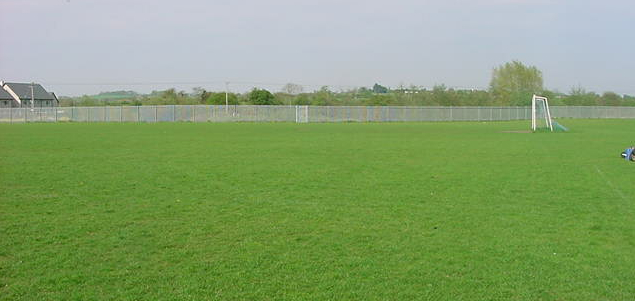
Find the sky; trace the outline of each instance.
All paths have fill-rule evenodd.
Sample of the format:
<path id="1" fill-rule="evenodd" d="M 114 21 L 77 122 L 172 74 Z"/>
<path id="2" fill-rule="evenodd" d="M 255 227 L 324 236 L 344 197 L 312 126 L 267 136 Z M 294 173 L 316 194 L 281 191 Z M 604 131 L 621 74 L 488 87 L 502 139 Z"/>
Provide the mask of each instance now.
<path id="1" fill-rule="evenodd" d="M 629 0 L 447 0 L 337 1 L 267 0 L 193 0 L 171 1 L 147 0 L 0 0 L 0 80 L 37 82 L 60 95 L 76 95 L 111 90 L 133 90 L 144 92 L 172 87 L 183 89 L 200 86 L 210 90 L 223 90 L 226 81 L 230 90 L 242 90 L 257 86 L 274 90 L 289 82 L 304 85 L 307 91 L 327 85 L 333 90 L 380 84 L 391 87 L 415 85 L 425 87 L 443 84 L 449 87 L 487 89 L 493 68 L 515 59 L 542 70 L 546 88 L 566 93 L 576 86 L 600 93 L 607 91 L 635 95 L 635 1 Z"/>

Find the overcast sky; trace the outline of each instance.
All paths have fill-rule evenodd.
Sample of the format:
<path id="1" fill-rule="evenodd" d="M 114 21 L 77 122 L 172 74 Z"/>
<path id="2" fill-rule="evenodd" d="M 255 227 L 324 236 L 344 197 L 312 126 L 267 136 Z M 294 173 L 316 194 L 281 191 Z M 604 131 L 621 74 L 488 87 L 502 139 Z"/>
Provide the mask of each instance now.
<path id="1" fill-rule="evenodd" d="M 226 80 L 235 89 L 247 86 L 293 82 L 313 87 L 328 85 L 332 87 L 369 86 L 376 82 L 392 87 L 412 84 L 427 87 L 443 83 L 450 87 L 487 88 L 492 68 L 513 59 L 542 69 L 546 88 L 567 92 L 575 85 L 597 92 L 610 91 L 635 95 L 635 1 L 631 0 L 453 0 L 356 1 L 248 0 L 207 1 L 199 0 L 167 1 L 145 0 L 0 0 L 0 78 L 9 81 L 36 81 L 64 96 L 121 89 L 146 90 L 175 86 L 179 87 L 200 86 L 221 91 Z"/>

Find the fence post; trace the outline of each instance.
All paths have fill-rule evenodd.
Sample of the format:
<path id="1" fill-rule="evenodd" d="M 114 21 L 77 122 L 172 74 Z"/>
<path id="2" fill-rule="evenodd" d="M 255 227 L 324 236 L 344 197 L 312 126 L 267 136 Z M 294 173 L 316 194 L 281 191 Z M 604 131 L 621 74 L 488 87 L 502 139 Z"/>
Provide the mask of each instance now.
<path id="1" fill-rule="evenodd" d="M 11 108 L 13 107 L 9 108 L 10 114 L 10 123 L 13 123 L 13 117 L 12 119 L 13 112 L 13 108 Z"/>
<path id="2" fill-rule="evenodd" d="M 140 122 L 140 106 L 137 106 L 137 122 Z"/>
<path id="3" fill-rule="evenodd" d="M 155 106 L 155 120 L 153 121 L 158 122 L 158 106 L 155 105 L 154 108 Z"/>
<path id="4" fill-rule="evenodd" d="M 173 122 L 177 121 L 175 119 L 175 105 L 172 105 L 172 122 Z"/>
<path id="5" fill-rule="evenodd" d="M 27 120 L 27 109 L 28 108 L 24 107 L 24 121 L 26 124 Z"/>
<path id="6" fill-rule="evenodd" d="M 119 119 L 120 123 L 123 122 L 123 106 L 120 106 L 119 108 L 120 114 Z"/>
<path id="7" fill-rule="evenodd" d="M 55 120 L 56 124 L 58 120 L 58 116 L 57 107 L 54 107 L 54 112 Z"/>

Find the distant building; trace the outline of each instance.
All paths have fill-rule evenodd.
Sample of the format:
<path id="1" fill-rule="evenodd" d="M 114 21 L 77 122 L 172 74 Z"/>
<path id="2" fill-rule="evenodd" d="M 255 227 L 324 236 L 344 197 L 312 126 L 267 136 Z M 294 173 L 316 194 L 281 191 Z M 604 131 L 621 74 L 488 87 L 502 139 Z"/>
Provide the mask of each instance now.
<path id="1" fill-rule="evenodd" d="M 0 81 L 0 107 L 39 107 L 55 107 L 59 105 L 59 100 L 53 92 L 47 92 L 40 84 L 32 83 L 11 83 Z"/>
<path id="2" fill-rule="evenodd" d="M 14 101 L 15 102 L 14 98 L 7 92 L 3 89 L 0 88 L 0 107 L 11 107 L 11 105 Z"/>

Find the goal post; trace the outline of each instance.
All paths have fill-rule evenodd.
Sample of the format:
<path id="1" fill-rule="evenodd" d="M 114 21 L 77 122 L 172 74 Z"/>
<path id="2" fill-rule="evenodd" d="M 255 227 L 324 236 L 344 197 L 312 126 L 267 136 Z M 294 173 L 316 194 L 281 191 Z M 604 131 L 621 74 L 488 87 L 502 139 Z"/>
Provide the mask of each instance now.
<path id="1" fill-rule="evenodd" d="M 543 96 L 533 95 L 531 106 L 532 104 L 531 111 L 532 131 L 536 131 L 541 129 L 545 129 L 553 132 L 553 122 L 551 116 L 549 107 L 548 98 Z"/>

